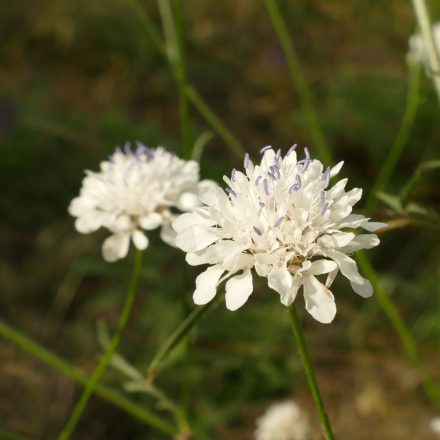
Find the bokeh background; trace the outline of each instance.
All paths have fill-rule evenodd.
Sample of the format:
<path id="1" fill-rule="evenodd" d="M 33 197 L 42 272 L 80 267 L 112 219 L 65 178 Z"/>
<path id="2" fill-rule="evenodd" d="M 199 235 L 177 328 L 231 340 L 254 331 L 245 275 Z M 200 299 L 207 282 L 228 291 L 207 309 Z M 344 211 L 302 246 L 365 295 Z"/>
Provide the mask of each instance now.
<path id="1" fill-rule="evenodd" d="M 82 236 L 76 232 L 66 210 L 70 200 L 78 193 L 84 169 L 92 169 L 127 140 L 141 140 L 149 146 L 163 145 L 179 153 L 181 146 L 177 89 L 166 60 L 156 51 L 138 17 L 124 0 L 98 2 L 62 0 L 33 2 L 19 0 L 0 3 L 0 317 L 88 373 L 92 371 L 102 350 L 98 340 L 97 322 L 105 322 L 111 331 L 116 325 L 134 256 L 112 265 L 103 261 L 99 251 L 105 232 Z M 316 104 L 317 113 L 335 159 L 347 162 L 344 170 L 352 187 L 362 186 L 367 196 L 399 129 L 406 99 L 408 76 L 406 57 L 408 39 L 416 27 L 410 1 L 384 0 L 380 2 L 306 0 L 279 2 Z M 251 439 L 256 420 L 272 402 L 294 397 L 309 414 L 314 439 L 320 438 L 319 425 L 292 338 L 287 313 L 261 281 L 245 308 L 233 313 L 221 306 L 211 312 L 192 335 L 192 347 L 177 349 L 157 383 L 187 407 L 198 439 Z M 263 2 L 248 0 L 216 2 L 189 0 L 185 4 L 188 75 L 193 84 L 255 158 L 267 143 L 285 150 L 295 143 L 315 149 L 281 50 Z M 366 301 L 354 294 L 342 279 L 334 287 L 339 312 L 331 325 L 321 325 L 304 313 L 303 321 L 324 396 L 339 439 L 376 440 L 433 439 L 428 420 L 437 414 L 424 394 L 417 371 L 407 359 L 390 324 L 374 297 Z M 440 316 L 438 211 L 440 207 L 439 173 L 434 171 L 423 176 L 411 198 L 426 210 L 423 215 L 409 215 L 410 224 L 382 234 L 382 246 L 369 252 L 381 279 L 418 341 L 421 352 L 439 385 Z M 33 439 L 56 439 L 81 391 L 81 387 L 0 336 L 0 429 Z M 165 246 L 153 232 L 151 245 L 145 255 L 140 291 L 120 352 L 142 372 L 158 347 L 192 308 L 191 293 L 196 272 L 185 265 L 183 252 Z M 412 133 L 387 190 L 396 196 L 421 162 L 438 158 L 440 142 L 439 105 L 430 81 L 422 71 L 420 104 Z M 76 439 L 163 439 L 161 435 L 98 397 L 93 397 L 76 432 Z M 242 163 L 216 135 L 206 146 L 201 159 L 202 177 L 217 179 Z M 379 221 L 408 220 L 408 215 L 380 202 L 371 215 Z M 191 108 L 193 136 L 210 130 L 206 122 Z M 142 1 L 141 7 L 160 29 L 160 19 L 156 2 Z M 121 389 L 124 378 L 112 368 L 105 376 L 106 383 Z M 130 397 L 156 411 L 162 412 L 147 395 L 135 394 Z M 431 1 L 433 16 L 440 18 L 440 4 Z"/>

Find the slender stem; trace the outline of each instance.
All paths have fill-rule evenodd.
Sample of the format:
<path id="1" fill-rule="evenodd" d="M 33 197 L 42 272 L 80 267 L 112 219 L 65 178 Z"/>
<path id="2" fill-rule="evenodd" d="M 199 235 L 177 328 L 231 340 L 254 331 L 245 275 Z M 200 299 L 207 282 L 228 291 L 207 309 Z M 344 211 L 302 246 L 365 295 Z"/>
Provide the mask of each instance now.
<path id="1" fill-rule="evenodd" d="M 370 195 L 366 202 L 366 211 L 371 212 L 375 207 L 377 203 L 377 193 L 384 190 L 388 184 L 400 157 L 401 156 L 411 134 L 417 112 L 419 103 L 420 81 L 420 65 L 412 65 L 409 70 L 408 87 L 406 105 L 400 128 L 396 138 L 393 144 L 373 186 Z"/>
<path id="2" fill-rule="evenodd" d="M 427 57 L 428 69 L 438 95 L 440 101 L 440 56 L 437 51 L 432 31 L 431 21 L 429 15 L 428 9 L 424 0 L 412 0 L 413 7 L 420 30 L 424 48 Z"/>
<path id="3" fill-rule="evenodd" d="M 318 411 L 321 420 L 321 424 L 327 440 L 331 440 L 335 439 L 328 415 L 321 396 L 307 348 L 300 322 L 297 315 L 294 304 L 289 307 L 289 312 L 291 325 L 297 346 L 301 359 L 310 389 Z"/>
<path id="4" fill-rule="evenodd" d="M 216 114 L 210 107 L 204 99 L 195 89 L 189 82 L 184 90 L 188 98 L 201 115 L 212 128 L 223 140 L 232 152 L 240 157 L 244 155 L 245 150 L 243 146 L 236 136 L 230 131 Z M 126 0 L 129 5 L 140 21 L 149 37 L 150 37 L 155 47 L 162 55 L 166 55 L 165 45 L 157 35 L 159 34 L 154 25 L 139 4 L 137 0 Z M 172 74 L 175 75 L 174 69 L 172 69 Z"/>
<path id="5" fill-rule="evenodd" d="M 46 364 L 63 374 L 69 377 L 80 385 L 85 386 L 89 383 L 90 378 L 66 361 L 37 343 L 21 332 L 13 328 L 0 319 L 0 335 L 12 342 L 22 349 L 33 355 Z M 98 395 L 106 400 L 142 422 L 155 428 L 159 431 L 170 436 L 177 434 L 177 429 L 138 404 L 127 398 L 119 392 L 101 384 L 97 384 L 94 392 Z"/>
<path id="6" fill-rule="evenodd" d="M 160 348 L 150 363 L 147 369 L 147 379 L 150 383 L 153 382 L 159 373 L 161 365 L 166 358 L 179 343 L 190 331 L 194 326 L 205 314 L 209 309 L 219 303 L 217 302 L 213 301 L 205 305 L 198 307 L 191 312 L 186 318 L 174 331 L 161 346 Z"/>
<path id="7" fill-rule="evenodd" d="M 88 383 L 70 417 L 63 431 L 59 436 L 59 440 L 68 440 L 75 429 L 82 415 L 93 392 L 103 375 L 112 358 L 115 353 L 121 339 L 124 330 L 127 324 L 137 291 L 137 287 L 142 263 L 142 251 L 136 251 L 135 256 L 135 261 L 130 284 L 119 320 L 116 332 L 111 341 L 108 347 L 102 356 Z"/>
<path id="8" fill-rule="evenodd" d="M 440 392 L 420 355 L 417 343 L 411 332 L 405 322 L 400 315 L 398 310 L 390 297 L 380 284 L 379 279 L 371 264 L 363 251 L 359 251 L 356 255 L 357 262 L 362 270 L 373 285 L 377 299 L 383 310 L 391 322 L 398 336 L 406 354 L 416 367 L 421 378 L 423 387 L 427 396 L 438 410 L 440 410 Z"/>
<path id="9" fill-rule="evenodd" d="M 323 161 L 329 164 L 332 162 L 332 155 L 318 120 L 314 107 L 312 95 L 305 80 L 297 54 L 288 32 L 286 24 L 280 12 L 278 5 L 277 0 L 264 0 L 267 9 L 271 20 L 286 58 L 287 64 L 293 84 L 298 94 L 310 132 L 320 156 Z"/>

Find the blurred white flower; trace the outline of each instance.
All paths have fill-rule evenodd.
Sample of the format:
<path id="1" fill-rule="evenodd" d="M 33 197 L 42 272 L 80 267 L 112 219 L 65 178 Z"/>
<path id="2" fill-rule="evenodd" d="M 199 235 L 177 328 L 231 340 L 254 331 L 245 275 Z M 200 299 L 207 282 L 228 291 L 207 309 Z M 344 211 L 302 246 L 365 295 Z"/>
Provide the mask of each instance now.
<path id="1" fill-rule="evenodd" d="M 409 63 L 421 64 L 426 65 L 428 61 L 424 43 L 422 38 L 420 34 L 415 34 L 410 37 L 409 42 L 409 49 L 407 57 Z M 440 22 L 436 22 L 438 23 L 433 24 L 432 29 L 434 40 L 435 45 L 440 58 Z"/>
<path id="2" fill-rule="evenodd" d="M 256 424 L 255 437 L 256 440 L 307 440 L 309 437 L 310 428 L 307 417 L 300 408 L 296 402 L 291 401 L 284 402 L 272 405 L 263 416 L 258 419 Z"/>
<path id="3" fill-rule="evenodd" d="M 197 277 L 193 299 L 196 304 L 206 304 L 214 298 L 218 284 L 233 275 L 226 283 L 226 307 L 233 311 L 244 305 L 253 290 L 252 267 L 260 276 L 267 277 L 269 287 L 278 292 L 282 303 L 287 306 L 292 304 L 302 285 L 307 310 L 314 318 L 323 323 L 331 323 L 337 310 L 334 298 L 329 288 L 339 271 L 348 278 L 354 291 L 366 298 L 372 295 L 372 287 L 369 281 L 360 276 L 355 261 L 346 254 L 362 249 L 368 249 L 380 244 L 376 234 L 364 234 L 356 235 L 350 231 L 360 227 L 371 232 L 387 225 L 380 223 L 372 223 L 362 215 L 351 214 L 353 205 L 361 198 L 362 190 L 357 188 L 345 193 L 347 179 L 343 179 L 330 188 L 330 179 L 340 171 L 342 162 L 333 167 L 324 169 L 320 161 L 311 158 L 309 152 L 305 149 L 306 158 L 297 161 L 295 146 L 290 149 L 284 158 L 269 146 L 262 149 L 263 156 L 260 165 L 254 166 L 247 155 L 244 162 L 245 173 L 233 170 L 231 178 L 223 177 L 227 184 L 226 193 L 219 187 L 205 189 L 200 194 L 200 198 L 205 205 L 190 213 L 182 215 L 172 224 L 177 233 L 176 245 L 187 252 L 187 262 L 192 265 L 209 264 L 208 268 Z M 328 274 L 325 285 L 320 282 L 316 276 Z"/>
<path id="4" fill-rule="evenodd" d="M 440 417 L 434 417 L 430 422 L 430 427 L 433 432 L 439 436 L 440 436 Z"/>
<path id="5" fill-rule="evenodd" d="M 79 196 L 73 199 L 68 209 L 72 216 L 77 217 L 75 227 L 81 233 L 91 233 L 102 227 L 107 229 L 113 234 L 105 240 L 102 247 L 104 260 L 111 262 L 123 258 L 127 255 L 131 239 L 136 249 L 143 250 L 148 247 L 149 241 L 143 231 L 161 227 L 161 238 L 169 244 L 174 245 L 175 234 L 170 225 L 177 215 L 174 210 L 186 212 L 190 211 L 200 204 L 197 194 L 200 185 L 210 184 L 206 182 L 199 182 L 199 164 L 194 161 L 184 161 L 161 147 L 153 149 L 137 142 L 137 147 L 133 152 L 127 143 L 123 151 L 119 148 L 105 161 L 101 163 L 99 172 L 86 171 Z"/>

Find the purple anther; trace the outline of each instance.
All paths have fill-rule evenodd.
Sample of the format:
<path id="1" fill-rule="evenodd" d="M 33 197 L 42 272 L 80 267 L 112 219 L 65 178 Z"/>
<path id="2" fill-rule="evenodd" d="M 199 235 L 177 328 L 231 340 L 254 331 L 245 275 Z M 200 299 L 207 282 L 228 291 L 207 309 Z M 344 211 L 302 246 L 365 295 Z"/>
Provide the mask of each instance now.
<path id="1" fill-rule="evenodd" d="M 244 168 L 247 169 L 249 165 L 250 157 L 249 159 L 249 155 L 250 154 L 246 153 L 244 159 Z"/>
<path id="2" fill-rule="evenodd" d="M 295 192 L 301 189 L 302 184 L 301 179 L 299 175 L 296 175 L 296 183 L 289 188 L 289 194 L 290 194 L 295 191 Z"/>
<path id="3" fill-rule="evenodd" d="M 290 148 L 286 154 L 286 156 L 290 155 L 297 147 L 297 144 L 294 144 L 294 145 L 290 147 Z"/>
<path id="4" fill-rule="evenodd" d="M 257 228 L 259 227 L 253 226 L 254 231 L 260 236 L 262 236 L 262 232 L 261 229 Z"/>
<path id="5" fill-rule="evenodd" d="M 237 179 L 235 179 L 236 170 L 234 167 L 231 173 L 231 179 L 233 182 Z"/>
<path id="6" fill-rule="evenodd" d="M 275 222 L 274 227 L 275 228 L 281 225 L 281 224 L 284 220 L 284 216 L 282 217 L 281 217 Z"/>
<path id="7" fill-rule="evenodd" d="M 268 172 L 268 176 L 273 180 L 275 181 L 276 179 L 275 175 L 270 172 Z"/>
<path id="8" fill-rule="evenodd" d="M 274 166 L 274 170 L 273 172 L 277 178 L 278 179 L 282 178 L 281 177 L 281 175 L 280 170 L 278 166 Z"/>
<path id="9" fill-rule="evenodd" d="M 299 175 L 296 175 L 296 183 L 298 187 L 298 191 L 301 188 L 302 184 L 301 179 Z"/>
<path id="10" fill-rule="evenodd" d="M 330 182 L 330 167 L 327 167 L 324 173 L 322 178 L 324 182 L 324 188 L 327 188 Z"/>
<path id="11" fill-rule="evenodd" d="M 267 150 L 272 149 L 272 146 L 269 145 L 264 147 L 260 150 L 261 155 L 262 154 L 264 154 Z"/>
<path id="12" fill-rule="evenodd" d="M 274 156 L 278 159 L 280 159 L 281 155 L 281 149 L 278 149 L 276 153 L 276 156 Z"/>
<path id="13" fill-rule="evenodd" d="M 305 147 L 304 150 L 305 155 L 307 160 L 310 160 L 311 157 L 309 151 L 307 147 Z"/>
<path id="14" fill-rule="evenodd" d="M 258 185 L 260 181 L 262 178 L 262 176 L 258 176 L 256 180 L 255 181 L 255 185 Z"/>
<path id="15" fill-rule="evenodd" d="M 325 201 L 325 196 L 324 192 L 321 192 L 320 197 L 320 206 L 322 207 Z"/>
<path id="16" fill-rule="evenodd" d="M 124 146 L 124 151 L 126 155 L 130 155 L 133 154 L 131 150 L 130 143 L 128 142 L 126 142 Z"/>
<path id="17" fill-rule="evenodd" d="M 237 196 L 236 192 L 231 189 L 232 188 L 227 187 L 225 190 L 228 194 L 233 195 L 234 197 L 238 197 Z"/>
<path id="18" fill-rule="evenodd" d="M 260 201 L 259 203 L 260 207 L 263 207 L 261 208 L 265 207 L 265 203 Z"/>
<path id="19" fill-rule="evenodd" d="M 328 208 L 329 204 L 327 201 L 323 206 L 321 210 L 321 215 L 324 215 Z"/>
<path id="20" fill-rule="evenodd" d="M 120 154 L 123 154 L 121 148 L 120 147 L 116 147 L 115 151 L 115 155 L 116 153 Z"/>
<path id="21" fill-rule="evenodd" d="M 265 190 L 266 195 L 269 195 L 269 191 L 268 182 L 265 178 L 263 181 L 264 192 Z"/>

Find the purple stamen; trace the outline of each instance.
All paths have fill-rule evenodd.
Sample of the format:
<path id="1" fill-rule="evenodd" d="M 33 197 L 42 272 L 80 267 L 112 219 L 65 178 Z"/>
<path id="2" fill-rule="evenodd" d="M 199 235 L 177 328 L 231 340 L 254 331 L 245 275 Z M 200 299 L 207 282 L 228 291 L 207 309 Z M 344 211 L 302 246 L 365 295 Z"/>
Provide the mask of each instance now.
<path id="1" fill-rule="evenodd" d="M 272 146 L 269 145 L 264 147 L 260 150 L 261 155 L 262 154 L 264 154 L 267 150 L 272 149 Z"/>
<path id="2" fill-rule="evenodd" d="M 276 176 L 278 180 L 279 178 L 280 180 L 281 176 L 280 170 L 277 164 L 275 167 L 274 165 L 274 170 L 273 172 Z"/>
<path id="3" fill-rule="evenodd" d="M 246 169 L 248 168 L 250 159 L 249 160 L 249 155 L 250 154 L 246 153 L 244 159 L 244 168 Z"/>
<path id="4" fill-rule="evenodd" d="M 275 175 L 270 172 L 268 172 L 268 176 L 273 180 L 275 181 L 276 179 Z"/>
<path id="5" fill-rule="evenodd" d="M 255 185 L 258 185 L 260 181 L 262 178 L 262 176 L 258 176 L 256 180 L 255 181 Z"/>
<path id="6" fill-rule="evenodd" d="M 324 192 L 321 192 L 320 197 L 320 206 L 322 207 L 325 201 L 325 196 Z"/>
<path id="7" fill-rule="evenodd" d="M 291 146 L 286 155 L 287 156 L 291 154 L 297 147 L 297 144 L 293 144 L 295 145 Z"/>
<path id="8" fill-rule="evenodd" d="M 324 187 L 325 188 L 327 188 L 330 182 L 330 167 L 327 167 L 323 175 Z"/>
<path id="9" fill-rule="evenodd" d="M 289 194 L 290 194 L 295 191 L 295 192 L 301 189 L 302 184 L 301 179 L 299 175 L 296 175 L 296 183 L 292 185 L 289 189 Z"/>
<path id="10" fill-rule="evenodd" d="M 253 226 L 254 231 L 260 236 L 262 236 L 262 232 L 261 229 L 257 228 L 259 227 Z"/>
<path id="11" fill-rule="evenodd" d="M 281 149 L 278 149 L 275 157 L 278 159 L 280 159 L 281 155 Z"/>
<path id="12" fill-rule="evenodd" d="M 130 155 L 133 154 L 131 150 L 130 143 L 128 142 L 126 142 L 124 146 L 124 151 L 126 155 Z"/>
<path id="13" fill-rule="evenodd" d="M 276 222 L 274 225 L 274 229 L 275 228 L 281 225 L 281 224 L 284 220 L 284 216 L 282 217 L 280 217 Z"/>
<path id="14" fill-rule="evenodd" d="M 227 193 L 233 195 L 235 197 L 237 197 L 237 195 L 235 191 L 228 187 L 225 190 Z"/>
<path id="15" fill-rule="evenodd" d="M 328 208 L 329 204 L 327 201 L 322 208 L 321 211 L 321 215 L 324 215 Z"/>
<path id="16" fill-rule="evenodd" d="M 236 170 L 234 167 L 231 173 L 231 180 L 233 181 L 237 180 L 235 178 Z"/>
<path id="17" fill-rule="evenodd" d="M 265 178 L 263 181 L 264 190 L 267 196 L 268 194 L 269 196 L 269 191 L 268 182 Z"/>
<path id="18" fill-rule="evenodd" d="M 307 147 L 305 147 L 304 150 L 305 156 L 306 154 L 306 159 L 309 160 L 310 160 L 311 157 L 309 151 Z"/>

